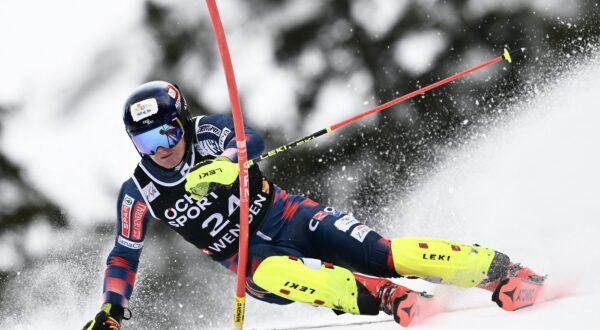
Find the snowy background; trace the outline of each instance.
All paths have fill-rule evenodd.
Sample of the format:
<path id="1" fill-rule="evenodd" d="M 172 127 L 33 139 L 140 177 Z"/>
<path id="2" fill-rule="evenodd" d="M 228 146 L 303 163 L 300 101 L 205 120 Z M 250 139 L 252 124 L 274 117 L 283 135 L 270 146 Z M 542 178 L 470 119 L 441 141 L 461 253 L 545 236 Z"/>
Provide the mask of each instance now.
<path id="1" fill-rule="evenodd" d="M 579 21 L 582 1 L 467 1 L 462 13 L 467 19 L 484 21 L 490 11 L 510 16 L 522 7 L 539 20 L 567 33 L 569 43 L 554 46 L 550 57 L 532 51 L 524 62 L 539 64 L 524 68 L 522 90 L 510 95 L 476 95 L 468 85 L 458 85 L 439 98 L 452 97 L 480 108 L 494 108 L 496 115 L 449 142 L 435 145 L 435 164 L 426 172 L 417 172 L 407 191 L 390 184 L 372 194 L 382 201 L 379 210 L 359 215 L 386 236 L 407 235 L 436 236 L 493 247 L 548 275 L 547 301 L 528 312 L 508 314 L 493 306 L 482 292 L 441 288 L 436 291 L 448 310 L 421 323 L 422 328 L 507 327 L 521 327 L 523 321 L 532 329 L 592 327 L 600 289 L 593 277 L 599 270 L 600 251 L 591 244 L 600 233 L 599 166 L 597 92 L 600 88 L 600 61 L 597 41 L 576 27 L 590 21 Z M 130 176 L 138 158 L 122 128 L 120 113 L 122 102 L 133 87 L 164 72 L 159 55 L 168 46 L 158 43 L 148 24 L 147 2 L 137 1 L 96 3 L 62 0 L 51 2 L 18 1 L 0 3 L 0 83 L 0 151 L 18 170 L 22 183 L 59 209 L 66 225 L 58 227 L 41 214 L 19 224 L 9 223 L 7 214 L 16 205 L 32 199 L 30 190 L 22 190 L 4 169 L 0 189 L 0 329 L 78 328 L 96 313 L 101 300 L 101 284 L 104 260 L 113 242 L 115 199 L 120 183 Z M 352 53 L 334 49 L 328 58 L 319 47 L 307 50 L 292 66 L 281 65 L 273 54 L 279 42 L 274 32 L 308 19 L 324 9 L 320 3 L 289 0 L 262 21 L 253 21 L 249 4 L 239 1 L 220 1 L 219 6 L 228 36 L 247 121 L 269 136 L 270 148 L 380 104 L 379 80 L 364 69 L 352 69 Z M 235 278 L 168 233 L 157 229 L 150 232 L 132 301 L 134 319 L 126 324 L 127 329 L 181 329 L 229 327 Z M 433 26 L 416 27 L 388 46 L 391 57 L 408 78 L 427 77 L 426 82 L 395 81 L 408 91 L 436 79 L 428 72 L 450 44 L 455 31 Z M 319 191 L 331 196 L 332 205 L 352 210 L 360 202 L 346 196 L 358 186 L 369 184 L 370 164 L 384 172 L 378 178 L 394 177 L 396 168 L 371 156 L 369 149 L 383 141 L 367 139 L 359 154 L 367 156 L 359 162 L 346 159 L 317 167 L 329 179 Z M 227 112 L 228 98 L 220 66 L 186 56 L 163 76 L 186 82 L 189 97 L 209 112 Z M 257 329 L 352 322 L 373 319 L 347 316 L 335 317 L 330 311 L 304 306 L 274 307 L 249 299 L 246 324 Z M 410 8 L 411 1 L 364 1 L 351 1 L 350 15 L 375 41 L 386 33 Z M 208 18 L 203 1 L 153 1 L 172 10 L 180 25 L 207 24 Z M 338 69 L 336 76 L 321 87 L 308 115 L 296 99 L 312 76 Z M 498 55 L 482 47 L 451 59 L 447 71 L 454 72 Z M 504 74 L 512 69 L 503 63 L 473 77 L 474 84 L 503 85 Z M 386 110 L 391 118 L 410 127 L 420 107 L 413 103 Z M 344 152 L 336 140 L 347 131 L 322 140 L 314 155 Z M 433 1 L 424 1 L 421 10 L 434 18 L 449 8 Z M 276 182 L 289 180 L 280 168 L 286 165 L 273 161 L 265 166 Z M 339 22 L 330 37 L 344 39 L 355 30 Z M 387 117 L 368 118 L 356 129 L 371 133 L 365 126 L 383 125 Z M 534 30 L 540 27 L 532 23 L 528 32 L 532 39 L 551 39 L 550 33 Z M 204 28 L 208 42 L 194 46 L 214 55 L 215 46 Z M 293 186 L 299 192 L 310 194 L 314 187 Z M 409 285 L 435 289 L 418 281 Z M 447 21 L 459 18 L 455 15 L 445 15 Z M 509 101 L 498 105 L 499 97 Z M 312 158 L 305 148 L 304 158 Z"/>

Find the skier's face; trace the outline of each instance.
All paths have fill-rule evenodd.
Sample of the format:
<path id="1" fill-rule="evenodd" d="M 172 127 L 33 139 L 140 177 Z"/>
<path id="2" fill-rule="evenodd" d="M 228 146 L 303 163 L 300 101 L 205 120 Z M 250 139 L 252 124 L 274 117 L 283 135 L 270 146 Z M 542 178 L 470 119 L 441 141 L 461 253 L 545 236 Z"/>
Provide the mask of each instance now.
<path id="1" fill-rule="evenodd" d="M 171 148 L 159 147 L 154 155 L 150 155 L 150 158 L 157 164 L 165 168 L 170 169 L 176 167 L 183 159 L 185 151 L 185 139 L 182 138 L 176 145 Z"/>

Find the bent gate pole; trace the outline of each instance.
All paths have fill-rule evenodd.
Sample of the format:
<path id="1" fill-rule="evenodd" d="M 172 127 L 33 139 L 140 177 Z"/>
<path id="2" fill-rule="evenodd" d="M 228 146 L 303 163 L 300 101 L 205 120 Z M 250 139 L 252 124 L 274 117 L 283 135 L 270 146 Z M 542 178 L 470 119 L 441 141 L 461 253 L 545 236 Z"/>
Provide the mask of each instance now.
<path id="1" fill-rule="evenodd" d="M 236 293 L 234 309 L 234 328 L 239 329 L 243 328 L 245 305 L 245 290 L 248 254 L 249 210 L 249 186 L 247 160 L 247 153 L 246 142 L 243 119 L 232 63 L 227 44 L 226 38 L 215 1 L 216 0 L 206 0 L 207 5 L 219 50 L 226 78 L 234 122 L 237 147 L 239 169 L 240 197 L 240 229 Z"/>

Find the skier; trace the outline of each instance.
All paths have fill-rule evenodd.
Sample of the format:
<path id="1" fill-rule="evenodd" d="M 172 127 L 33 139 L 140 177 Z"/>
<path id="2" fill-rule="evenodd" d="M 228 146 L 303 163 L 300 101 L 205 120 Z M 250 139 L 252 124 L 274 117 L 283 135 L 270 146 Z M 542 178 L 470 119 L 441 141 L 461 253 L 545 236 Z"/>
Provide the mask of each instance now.
<path id="1" fill-rule="evenodd" d="M 486 289 L 494 293 L 495 301 L 508 311 L 523 306 L 498 299 L 498 291 L 511 278 L 522 278 L 542 282 L 542 278 L 529 269 L 510 262 L 508 255 L 479 245 L 467 245 L 436 238 L 385 238 L 350 215 L 302 196 L 291 195 L 263 176 L 257 164 L 249 168 L 250 204 L 247 291 L 249 295 L 269 303 L 288 304 L 295 301 L 331 308 L 337 313 L 375 315 L 382 311 L 393 316 L 394 320 L 402 325 L 408 325 L 415 313 L 409 309 L 424 295 L 385 279 L 404 276 L 416 276 L 433 282 Z M 151 218 L 163 222 L 210 257 L 232 271 L 236 272 L 239 229 L 239 190 L 236 142 L 232 118 L 224 115 L 190 116 L 185 99 L 176 85 L 161 80 L 142 84 L 132 92 L 124 104 L 123 117 L 126 130 L 141 157 L 132 177 L 122 184 L 117 203 L 117 230 L 115 244 L 107 259 L 101 311 L 83 327 L 87 330 L 107 329 L 118 330 L 132 293 L 145 235 Z M 248 159 L 258 157 L 264 150 L 263 140 L 253 129 L 245 127 Z"/>

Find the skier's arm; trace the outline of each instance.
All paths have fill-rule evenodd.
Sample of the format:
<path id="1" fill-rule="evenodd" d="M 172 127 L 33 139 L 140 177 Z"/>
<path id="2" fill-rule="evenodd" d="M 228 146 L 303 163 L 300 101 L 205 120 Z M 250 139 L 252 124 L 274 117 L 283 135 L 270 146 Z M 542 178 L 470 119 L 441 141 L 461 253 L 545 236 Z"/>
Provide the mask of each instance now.
<path id="1" fill-rule="evenodd" d="M 123 186 L 119 195 L 117 206 L 117 229 L 115 244 L 107 259 L 103 290 L 105 303 L 127 307 L 134 287 L 138 264 L 142 249 L 146 232 L 151 216 L 148 211 L 148 207 L 143 200 L 139 192 L 131 180 L 128 180 Z"/>
<path id="2" fill-rule="evenodd" d="M 215 156 L 224 156 L 237 163 L 237 149 L 235 137 L 235 133 L 233 120 L 231 116 L 223 115 L 212 115 L 201 118 L 197 131 L 199 145 L 203 154 L 211 154 Z M 265 149 L 264 141 L 260 135 L 250 127 L 244 126 L 248 158 L 249 160 L 259 156 Z"/>
<path id="3" fill-rule="evenodd" d="M 134 287 L 136 273 L 147 226 L 151 217 L 148 213 L 148 209 L 131 178 L 122 185 L 117 204 L 117 223 L 115 244 L 108 257 L 104 281 L 104 302 L 99 313 L 91 320 L 83 326 L 83 330 L 119 330 L 121 321 L 124 317 L 124 310 L 127 306 Z"/>

